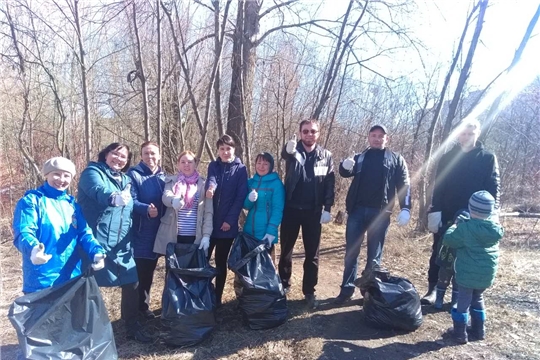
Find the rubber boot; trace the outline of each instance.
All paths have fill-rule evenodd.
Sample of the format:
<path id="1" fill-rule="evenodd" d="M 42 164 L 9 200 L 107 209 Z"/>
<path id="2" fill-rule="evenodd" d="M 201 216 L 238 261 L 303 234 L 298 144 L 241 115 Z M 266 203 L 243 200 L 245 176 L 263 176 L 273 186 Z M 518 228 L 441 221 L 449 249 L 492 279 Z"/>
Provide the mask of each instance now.
<path id="1" fill-rule="evenodd" d="M 467 326 L 469 314 L 467 313 L 458 313 L 456 308 L 452 308 L 451 315 L 452 313 L 453 327 L 454 325 L 453 332 L 453 338 L 457 343 L 462 344 L 466 344 L 468 341 L 467 330 Z"/>
<path id="2" fill-rule="evenodd" d="M 436 299 L 434 303 L 434 308 L 439 310 L 442 309 L 444 302 L 444 298 L 446 290 L 438 287 L 436 287 Z"/>
<path id="3" fill-rule="evenodd" d="M 470 333 L 471 339 L 478 340 L 485 340 L 485 325 L 486 315 L 485 310 L 479 310 L 470 308 L 471 324 Z"/>
<path id="4" fill-rule="evenodd" d="M 428 290 L 421 300 L 421 304 L 424 305 L 433 305 L 436 299 L 436 283 L 430 283 L 428 287 Z"/>
<path id="5" fill-rule="evenodd" d="M 457 303 L 458 298 L 458 294 L 459 294 L 457 289 L 452 289 L 451 302 L 451 307 L 454 307 Z"/>

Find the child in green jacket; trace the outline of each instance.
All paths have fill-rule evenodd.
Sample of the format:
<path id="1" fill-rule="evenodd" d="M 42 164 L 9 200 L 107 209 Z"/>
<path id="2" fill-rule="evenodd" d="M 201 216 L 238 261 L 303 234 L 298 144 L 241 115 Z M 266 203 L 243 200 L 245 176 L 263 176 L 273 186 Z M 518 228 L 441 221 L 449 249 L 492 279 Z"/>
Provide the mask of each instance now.
<path id="1" fill-rule="evenodd" d="M 498 265 L 499 251 L 499 242 L 504 232 L 502 227 L 499 223 L 495 208 L 495 199 L 488 191 L 477 191 L 470 197 L 469 204 L 470 220 L 451 227 L 447 230 L 443 240 L 443 244 L 456 249 L 455 275 L 459 290 L 457 306 L 451 310 L 454 328 L 453 334 L 456 341 L 463 344 L 467 343 L 468 337 L 466 330 L 470 312 L 472 327 L 470 333 L 471 338 L 478 340 L 483 340 L 485 336 L 485 322 L 486 316 L 483 297 L 483 292 L 493 284 Z"/>

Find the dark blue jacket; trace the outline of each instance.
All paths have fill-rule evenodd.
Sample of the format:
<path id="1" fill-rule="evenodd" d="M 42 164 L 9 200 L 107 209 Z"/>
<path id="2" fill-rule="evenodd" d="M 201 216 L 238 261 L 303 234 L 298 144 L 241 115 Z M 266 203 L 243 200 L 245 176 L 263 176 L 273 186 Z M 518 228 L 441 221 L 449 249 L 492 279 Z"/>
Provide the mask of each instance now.
<path id="1" fill-rule="evenodd" d="M 106 251 L 105 268 L 95 273 L 95 278 L 99 286 L 119 286 L 137 282 L 138 278 L 133 254 L 130 230 L 132 222 L 131 216 L 133 208 L 133 200 L 125 206 L 110 206 L 110 198 L 113 193 L 123 191 L 131 180 L 126 174 L 121 174 L 121 183 L 117 182 L 112 173 L 111 169 L 103 162 L 90 162 L 88 166 L 81 174 L 78 189 L 78 202 L 86 219 L 96 238 Z"/>
<path id="2" fill-rule="evenodd" d="M 153 252 L 154 244 L 157 232 L 160 225 L 160 219 L 165 214 L 165 209 L 162 200 L 162 196 L 164 189 L 164 183 L 165 175 L 159 167 L 155 174 L 141 161 L 139 164 L 131 168 L 126 174 L 132 179 L 131 193 L 134 204 L 134 210 L 132 216 L 133 222 L 132 229 L 134 256 L 135 258 L 156 259 L 159 255 Z M 151 203 L 158 209 L 158 216 L 154 218 L 148 217 L 148 208 Z"/>
<path id="3" fill-rule="evenodd" d="M 246 168 L 238 157 L 231 163 L 222 162 L 219 157 L 217 160 L 210 163 L 208 169 L 208 176 L 206 186 L 207 190 L 210 183 L 217 185 L 213 198 L 214 213 L 213 220 L 213 230 L 212 237 L 219 238 L 235 238 L 238 233 L 238 219 L 243 206 L 243 203 L 248 191 L 247 184 L 248 177 Z M 220 230 L 224 221 L 230 225 L 230 230 L 225 232 Z"/>
<path id="4" fill-rule="evenodd" d="M 78 244 L 91 260 L 98 253 L 104 253 L 104 250 L 95 239 L 82 214 L 80 207 L 75 203 L 75 199 L 64 191 L 57 190 L 46 183 L 44 185 L 34 190 L 27 191 L 17 204 L 15 211 L 13 224 L 14 234 L 14 245 L 22 253 L 23 273 L 23 292 L 30 293 L 53 286 L 57 286 L 81 274 L 81 259 L 77 249 Z M 38 265 L 33 265 L 30 259 L 32 249 L 40 243 L 44 244 L 46 254 L 53 255 L 46 264 Z"/>

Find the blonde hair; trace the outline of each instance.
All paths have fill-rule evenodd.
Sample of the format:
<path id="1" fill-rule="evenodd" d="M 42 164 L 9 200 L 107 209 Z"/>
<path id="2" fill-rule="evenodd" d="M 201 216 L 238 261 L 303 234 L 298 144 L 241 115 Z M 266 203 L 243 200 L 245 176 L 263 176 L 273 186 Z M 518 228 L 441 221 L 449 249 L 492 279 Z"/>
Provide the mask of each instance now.
<path id="1" fill-rule="evenodd" d="M 181 161 L 180 160 L 183 156 L 187 155 L 193 157 L 194 160 L 197 165 L 199 161 L 196 156 L 193 152 L 189 150 L 185 150 L 179 154 L 177 159 L 177 163 Z"/>

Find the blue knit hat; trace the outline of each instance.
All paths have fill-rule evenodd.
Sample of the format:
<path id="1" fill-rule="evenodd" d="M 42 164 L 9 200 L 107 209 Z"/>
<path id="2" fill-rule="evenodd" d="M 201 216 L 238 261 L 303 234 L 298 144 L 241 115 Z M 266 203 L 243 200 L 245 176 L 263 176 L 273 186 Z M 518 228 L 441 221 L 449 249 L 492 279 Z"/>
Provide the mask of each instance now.
<path id="1" fill-rule="evenodd" d="M 482 219 L 488 219 L 494 213 L 495 207 L 495 200 L 489 192 L 482 190 L 474 193 L 471 197 L 469 201 L 469 210 L 471 217 L 474 217 Z"/>

